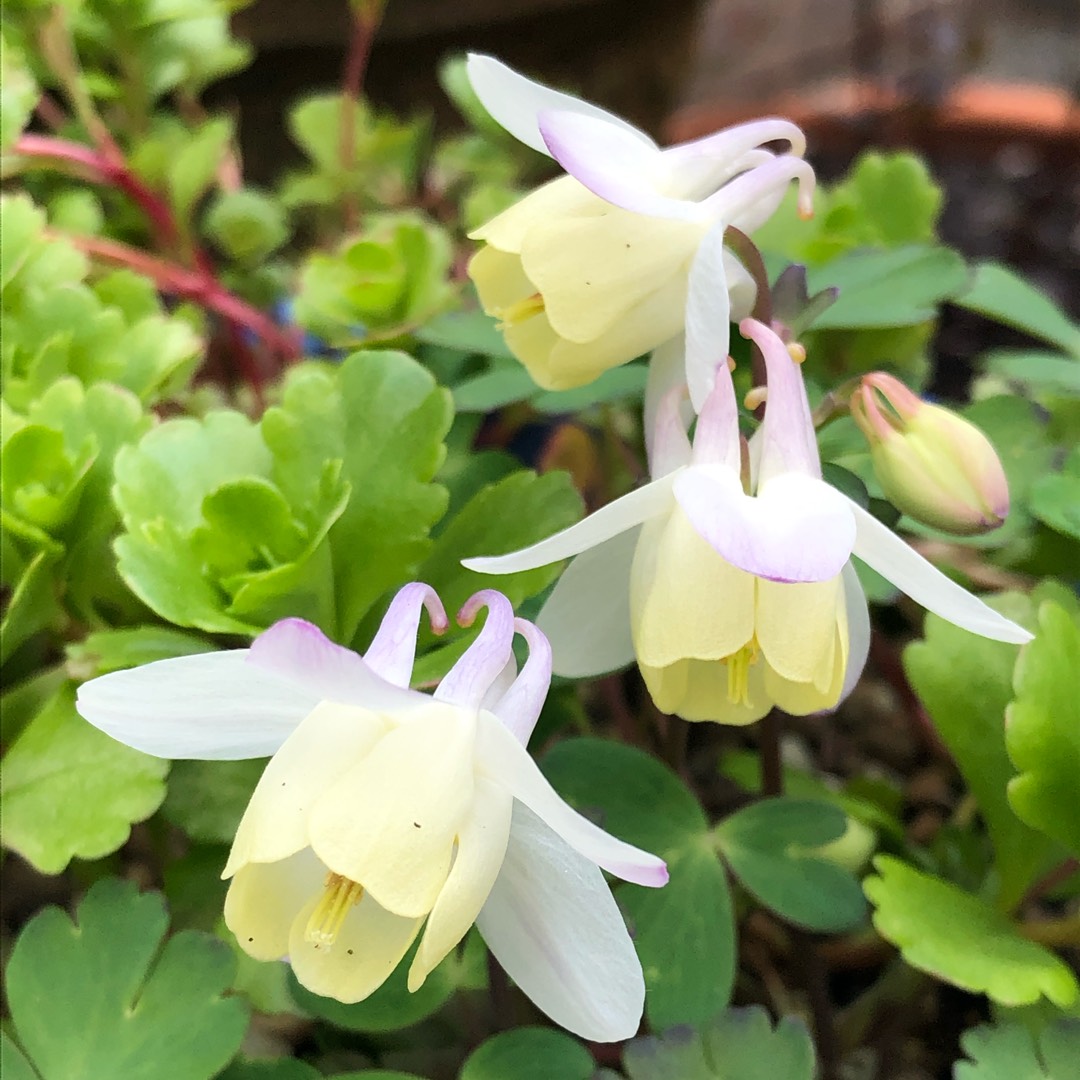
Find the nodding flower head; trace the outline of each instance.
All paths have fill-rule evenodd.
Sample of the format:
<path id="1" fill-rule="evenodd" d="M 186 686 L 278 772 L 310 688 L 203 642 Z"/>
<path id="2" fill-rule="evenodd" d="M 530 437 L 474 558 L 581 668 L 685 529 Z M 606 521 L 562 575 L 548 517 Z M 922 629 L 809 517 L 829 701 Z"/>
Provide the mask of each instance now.
<path id="1" fill-rule="evenodd" d="M 276 623 L 245 649 L 177 658 L 103 676 L 81 686 L 77 708 L 89 721 L 121 741 L 159 756 L 210 758 L 271 756 L 241 821 L 223 875 L 230 879 L 224 916 L 242 949 L 260 960 L 288 958 L 299 981 L 313 992 L 355 1003 L 379 987 L 419 937 L 407 984 L 415 991 L 474 923 L 509 974 L 553 1019 L 590 1040 L 629 1038 L 639 1025 L 645 993 L 640 963 L 600 869 L 654 888 L 668 880 L 664 861 L 612 837 L 572 810 L 551 788 L 525 749 L 550 685 L 552 653 L 536 626 L 515 617 L 506 596 L 488 589 L 467 600 L 458 618 L 466 626 L 486 607 L 488 615 L 478 635 L 430 696 L 409 689 L 419 620 L 425 607 L 436 632 L 447 628 L 443 607 L 429 586 L 414 583 L 399 591 L 364 657 L 332 643 L 315 626 L 295 618 Z M 528 659 L 517 673 L 512 644 L 519 634 L 529 647 Z"/>
<path id="2" fill-rule="evenodd" d="M 800 210 L 811 214 L 814 172 L 802 158 L 806 138 L 790 121 L 772 118 L 730 128 L 703 139 L 661 150 L 646 134 L 598 107 L 529 80 L 490 57 L 473 55 L 466 66 L 475 91 L 492 116 L 520 141 L 558 160 L 568 174 L 543 186 L 471 234 L 483 244 L 468 266 L 485 310 L 499 320 L 508 345 L 540 386 L 556 390 L 581 385 L 678 335 L 682 331 L 690 267 L 705 235 L 712 227 L 731 225 L 750 233 L 771 217 L 792 181 L 798 182 Z M 725 299 L 740 317 L 749 313 L 754 301 L 755 284 L 736 258 L 728 252 Z M 762 147 L 777 140 L 789 144 L 787 153 L 775 153 Z"/>

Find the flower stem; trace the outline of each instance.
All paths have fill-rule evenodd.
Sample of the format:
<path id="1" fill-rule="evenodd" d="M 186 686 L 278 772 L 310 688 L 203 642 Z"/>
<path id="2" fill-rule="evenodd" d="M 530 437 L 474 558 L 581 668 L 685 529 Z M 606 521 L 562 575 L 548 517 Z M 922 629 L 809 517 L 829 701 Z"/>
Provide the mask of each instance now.
<path id="1" fill-rule="evenodd" d="M 170 206 L 139 178 L 133 174 L 125 162 L 94 148 L 65 139 L 31 133 L 22 135 L 16 142 L 12 152 L 25 157 L 43 158 L 57 163 L 71 165 L 89 174 L 91 179 L 123 191 L 139 205 L 149 220 L 160 244 L 169 251 L 174 248 L 178 240 L 178 233 Z"/>
<path id="2" fill-rule="evenodd" d="M 339 162 L 345 180 L 355 168 L 356 148 L 356 114 L 375 34 L 381 20 L 382 0 L 364 2 L 351 4 L 352 31 L 342 77 L 339 140 Z M 346 229 L 354 229 L 358 223 L 359 211 L 356 193 L 350 190 L 344 194 L 344 214 Z"/>
<path id="3" fill-rule="evenodd" d="M 160 291 L 192 301 L 220 315 L 236 326 L 250 330 L 287 360 L 298 355 L 298 344 L 294 338 L 280 328 L 264 313 L 223 287 L 217 280 L 201 270 L 191 270 L 117 241 L 104 238 L 55 233 L 49 229 L 48 234 L 65 239 L 94 259 L 117 264 L 136 271 L 154 280 Z M 263 379 L 254 372 L 244 372 L 257 388 Z"/>

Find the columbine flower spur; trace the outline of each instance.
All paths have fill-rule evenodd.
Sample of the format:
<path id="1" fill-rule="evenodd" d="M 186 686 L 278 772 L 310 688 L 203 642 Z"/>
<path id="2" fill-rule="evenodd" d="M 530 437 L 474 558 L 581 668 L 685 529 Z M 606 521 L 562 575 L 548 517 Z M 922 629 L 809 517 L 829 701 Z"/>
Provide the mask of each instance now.
<path id="1" fill-rule="evenodd" d="M 783 119 L 766 119 L 728 129 L 700 140 L 661 150 L 646 134 L 598 107 L 529 80 L 493 58 L 473 54 L 467 68 L 474 90 L 493 118 L 521 142 L 554 158 L 569 174 L 545 184 L 470 235 L 483 243 L 468 267 L 485 310 L 500 319 L 507 343 L 540 386 L 554 390 L 582 385 L 677 336 L 682 330 L 689 268 L 706 233 L 731 225 L 750 233 L 771 217 L 792 180 L 800 182 L 800 212 L 809 216 L 815 175 L 802 156 L 806 141 L 799 127 Z M 715 299 L 731 306 L 737 318 L 750 313 L 756 291 L 751 278 L 732 254 L 724 253 L 727 269 L 724 295 Z M 788 142 L 791 152 L 776 155 L 761 146 L 774 141 Z"/>
<path id="2" fill-rule="evenodd" d="M 774 331 L 749 318 L 741 323 L 742 333 L 760 346 L 767 368 L 767 408 L 744 459 L 734 387 L 726 361 L 730 329 L 725 306 L 712 302 L 724 287 L 719 233 L 713 233 L 705 242 L 692 270 L 686 319 L 686 374 L 692 384 L 710 385 L 691 446 L 680 404 L 686 386 L 670 388 L 653 411 L 657 421 L 650 446 L 651 482 L 599 510 L 584 521 L 515 554 L 465 560 L 465 566 L 482 573 L 512 573 L 577 555 L 552 593 L 538 621 L 551 640 L 557 673 L 578 678 L 617 669 L 636 659 L 657 707 L 689 719 L 749 724 L 777 705 L 795 715 L 833 708 L 859 679 L 869 647 L 867 603 L 850 558 L 854 554 L 928 609 L 970 631 L 995 640 L 1025 642 L 1032 636 L 945 576 L 870 513 L 822 480 L 816 437 L 799 364 Z"/>
<path id="3" fill-rule="evenodd" d="M 664 862 L 608 835 L 562 802 L 524 749 L 548 690 L 552 667 L 548 642 L 533 625 L 514 616 L 507 598 L 489 589 L 470 598 L 458 618 L 467 624 L 485 606 L 489 616 L 475 641 L 430 696 L 409 689 L 419 618 L 425 605 L 436 631 L 447 626 L 442 606 L 431 588 L 415 583 L 399 591 L 364 658 L 327 640 L 315 626 L 292 618 L 275 624 L 245 649 L 169 659 L 93 679 L 79 688 L 78 709 L 92 724 L 127 744 L 157 756 L 231 760 L 272 754 L 238 829 L 223 876 L 231 878 L 224 918 L 243 949 L 260 960 L 286 958 L 307 989 L 348 1002 L 362 1000 L 381 985 L 423 931 L 407 980 L 414 991 L 475 923 L 490 949 L 525 993 L 556 1022 L 587 1039 L 614 1042 L 636 1032 L 644 1003 L 643 971 L 600 868 L 641 885 L 662 886 L 668 878 Z M 517 675 L 510 646 L 516 633 L 529 643 L 529 659 Z"/>

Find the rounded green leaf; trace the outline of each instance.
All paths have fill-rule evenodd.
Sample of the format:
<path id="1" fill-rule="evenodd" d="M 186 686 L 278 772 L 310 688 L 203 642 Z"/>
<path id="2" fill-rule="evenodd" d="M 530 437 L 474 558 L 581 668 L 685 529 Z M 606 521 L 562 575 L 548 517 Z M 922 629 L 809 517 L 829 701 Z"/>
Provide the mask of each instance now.
<path id="1" fill-rule="evenodd" d="M 169 920 L 160 894 L 139 893 L 134 883 L 108 879 L 95 883 L 79 906 L 75 923 L 61 910 L 50 906 L 28 923 L 17 941 L 7 969 L 8 998 L 17 1038 L 43 1080 L 208 1080 L 221 1070 L 238 1048 L 247 1026 L 247 1011 L 241 999 L 221 997 L 232 981 L 235 966 L 227 945 L 198 931 L 183 931 L 162 944 Z"/>
<path id="2" fill-rule="evenodd" d="M 639 749 L 609 740 L 590 738 L 580 738 L 558 743 L 542 760 L 542 769 L 550 781 L 571 804 L 613 835 L 663 857 L 670 851 L 700 840 L 707 831 L 707 820 L 695 797 L 669 768 Z"/>
<path id="3" fill-rule="evenodd" d="M 851 873 L 822 856 L 817 850 L 839 839 L 847 830 L 847 815 L 838 807 L 819 801 L 779 797 L 758 801 L 727 817 L 715 830 L 716 842 L 733 873 L 759 902 L 796 925 L 822 932 L 836 932 L 857 926 L 865 917 L 865 902 L 858 883 Z"/>
<path id="4" fill-rule="evenodd" d="M 24 730 L 6 756 L 0 784 L 0 803 L 3 844 L 19 853 L 44 873 L 60 873 L 72 858 L 96 859 L 117 850 L 128 839 L 131 824 L 148 818 L 163 801 L 169 762 L 126 747 L 90 725 L 75 712 L 73 684 L 63 687 Z"/>
<path id="5" fill-rule="evenodd" d="M 554 1029 L 538 1028 L 520 1028 L 495 1035 L 479 1046 L 466 1060 L 461 1071 L 459 1080 L 549 1080 L 590 1080 L 596 1065 L 586 1049 L 570 1036 Z"/>
<path id="6" fill-rule="evenodd" d="M 1022 937 L 1004 914 L 949 883 L 916 870 L 893 857 L 880 856 L 873 861 L 878 876 L 865 879 L 864 892 L 875 907 L 873 923 L 882 936 L 899 947 L 907 963 L 973 993 L 984 993 L 1001 1004 L 1011 1006 L 1029 1004 L 1044 996 L 1063 1008 L 1077 999 L 1079 992 L 1075 976 L 1059 958 L 1042 946 Z"/>
<path id="7" fill-rule="evenodd" d="M 618 885 L 616 894 L 627 916 L 646 980 L 646 1012 L 652 1026 L 702 1022 L 727 1005 L 734 977 L 736 947 L 733 911 L 725 874 L 713 850 L 706 817 L 695 797 L 669 768 L 641 750 L 608 740 L 580 738 L 558 743 L 545 757 L 541 765 L 553 784 L 572 805 L 613 834 L 668 860 L 670 880 L 663 889 L 648 889 L 628 884 Z"/>

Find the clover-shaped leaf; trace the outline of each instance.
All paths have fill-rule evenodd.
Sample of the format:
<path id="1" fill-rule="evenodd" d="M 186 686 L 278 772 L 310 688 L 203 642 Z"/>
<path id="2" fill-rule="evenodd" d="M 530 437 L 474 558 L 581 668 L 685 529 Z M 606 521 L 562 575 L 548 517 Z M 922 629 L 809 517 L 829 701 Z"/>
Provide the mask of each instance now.
<path id="1" fill-rule="evenodd" d="M 680 1026 L 659 1036 L 633 1040 L 624 1051 L 624 1065 L 631 1080 L 744 1080 L 812 1080 L 814 1073 L 814 1052 L 811 1038 L 802 1022 L 792 1017 L 783 1017 L 774 1029 L 765 1010 L 757 1006 L 729 1010 L 698 1030 Z"/>
<path id="2" fill-rule="evenodd" d="M 999 1003 L 1010 1006 L 1029 1004 L 1044 996 L 1061 1007 L 1069 1006 L 1080 994 L 1076 978 L 1065 963 L 1041 945 L 1022 937 L 1007 917 L 986 902 L 942 880 L 923 873 L 894 858 L 882 855 L 873 860 L 878 876 L 865 879 L 865 893 L 874 906 L 873 924 L 885 939 L 898 946 L 908 964 L 971 992 L 984 993 Z"/>
<path id="3" fill-rule="evenodd" d="M 1048 601 L 1038 609 L 1038 636 L 1022 650 L 1014 675 L 1016 695 L 1007 712 L 1006 743 L 1009 754 L 1021 774 L 1009 782 L 1008 799 L 1022 820 L 1066 844 L 1076 854 L 1080 854 L 1080 741 L 1080 698 L 1077 694 L 1076 676 L 1080 666 L 1080 625 L 1063 607 Z"/>
<path id="4" fill-rule="evenodd" d="M 1024 1025 L 1013 1023 L 995 1027 L 981 1026 L 968 1031 L 961 1037 L 961 1044 L 968 1059 L 954 1066 L 954 1080 L 1070 1080 L 1075 1076 L 1080 1057 L 1080 1020 L 1073 1018 L 1059 1018 L 1045 1027 L 1037 1037 Z"/>
<path id="5" fill-rule="evenodd" d="M 734 978 L 735 932 L 731 899 L 724 871 L 715 854 L 707 820 L 695 797 L 667 767 L 639 749 L 606 740 L 583 738 L 558 743 L 543 759 L 543 769 L 556 788 L 575 807 L 615 835 L 666 858 L 671 878 L 663 889 L 654 890 L 628 884 L 619 886 L 616 895 L 628 916 L 647 983 L 646 1012 L 653 1027 L 704 1022 L 727 1004 Z"/>
<path id="6" fill-rule="evenodd" d="M 790 921 L 814 931 L 833 932 L 850 928 L 863 921 L 866 905 L 857 881 L 849 871 L 822 857 L 818 850 L 843 836 L 848 826 L 846 813 L 836 806 L 813 800 L 778 797 L 758 801 L 730 815 L 715 829 L 715 840 L 734 874 L 757 900 Z"/>
<path id="7" fill-rule="evenodd" d="M 221 997 L 231 982 L 235 964 L 227 945 L 198 931 L 183 931 L 162 944 L 169 921 L 160 894 L 139 894 L 135 883 L 106 879 L 94 884 L 79 906 L 75 922 L 56 907 L 39 913 L 22 931 L 8 963 L 6 982 L 15 1035 L 41 1080 L 208 1080 L 219 1072 L 237 1050 L 247 1025 L 247 1011 L 241 999 Z"/>

